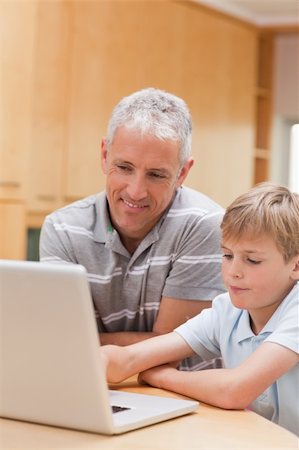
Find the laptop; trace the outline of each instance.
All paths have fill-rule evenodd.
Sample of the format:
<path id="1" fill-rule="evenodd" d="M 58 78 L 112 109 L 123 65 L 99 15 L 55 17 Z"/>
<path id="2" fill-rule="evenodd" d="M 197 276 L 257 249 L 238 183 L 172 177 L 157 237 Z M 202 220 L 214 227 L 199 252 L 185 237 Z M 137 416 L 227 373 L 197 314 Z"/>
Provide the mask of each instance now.
<path id="1" fill-rule="evenodd" d="M 86 270 L 81 265 L 65 264 L 54 264 L 24 261 L 0 260 L 0 413 L 1 417 L 105 434 L 117 434 L 190 413 L 198 408 L 199 403 L 195 401 L 117 391 L 109 388 L 106 381 L 105 370 L 99 350 L 99 339 Z"/>

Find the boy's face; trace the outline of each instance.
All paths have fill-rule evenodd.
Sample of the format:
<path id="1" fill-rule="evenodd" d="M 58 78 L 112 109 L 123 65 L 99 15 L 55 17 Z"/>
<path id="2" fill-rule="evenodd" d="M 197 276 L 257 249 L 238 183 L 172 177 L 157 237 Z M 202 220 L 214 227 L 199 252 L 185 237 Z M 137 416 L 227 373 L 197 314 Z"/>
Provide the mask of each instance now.
<path id="1" fill-rule="evenodd" d="M 292 288 L 296 280 L 299 280 L 299 254 L 286 264 L 273 239 L 266 235 L 263 235 L 252 239 L 249 234 L 236 241 L 229 240 L 222 242 L 223 257 L 222 268 L 222 276 L 225 284 L 229 292 L 232 303 L 238 308 L 246 309 L 251 313 L 259 311 L 268 320 L 284 298 Z"/>

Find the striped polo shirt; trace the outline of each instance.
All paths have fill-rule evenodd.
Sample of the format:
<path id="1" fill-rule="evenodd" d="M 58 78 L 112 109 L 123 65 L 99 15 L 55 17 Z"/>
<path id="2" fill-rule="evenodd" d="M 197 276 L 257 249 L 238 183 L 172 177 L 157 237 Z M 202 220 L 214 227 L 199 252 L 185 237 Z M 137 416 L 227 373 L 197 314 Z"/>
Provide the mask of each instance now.
<path id="1" fill-rule="evenodd" d="M 102 192 L 73 203 L 54 212 L 46 218 L 41 232 L 40 253 L 41 261 L 74 263 L 84 265 L 88 273 L 98 326 L 99 332 L 138 331 L 151 331 L 159 309 L 162 296 L 179 299 L 202 300 L 210 300 L 225 290 L 221 278 L 220 224 L 223 214 L 222 208 L 210 199 L 201 193 L 186 187 L 181 187 L 177 191 L 172 203 L 155 226 L 146 236 L 132 255 L 124 247 L 117 232 L 112 226 L 109 215 L 106 193 Z"/>

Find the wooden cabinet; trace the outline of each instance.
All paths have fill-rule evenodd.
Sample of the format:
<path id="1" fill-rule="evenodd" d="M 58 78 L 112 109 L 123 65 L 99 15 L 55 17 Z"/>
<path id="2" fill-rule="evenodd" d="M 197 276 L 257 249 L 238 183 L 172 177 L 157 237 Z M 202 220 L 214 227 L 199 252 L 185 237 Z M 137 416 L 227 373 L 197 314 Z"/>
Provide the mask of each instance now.
<path id="1" fill-rule="evenodd" d="M 255 142 L 255 159 L 254 182 L 255 184 L 269 179 L 269 174 L 271 139 L 272 105 L 272 89 L 273 67 L 273 49 L 274 43 L 273 33 L 270 31 L 264 31 L 259 33 L 258 44 L 258 66 L 256 94 L 256 122 L 255 127 L 256 131 Z"/>
<path id="2" fill-rule="evenodd" d="M 100 139 L 105 134 L 108 119 L 115 104 L 123 96 L 143 87 L 153 86 L 162 88 L 181 96 L 187 101 L 193 116 L 193 153 L 196 163 L 185 182 L 190 186 L 203 191 L 225 206 L 237 195 L 252 186 L 255 127 L 254 121 L 257 30 L 252 26 L 214 13 L 190 2 L 169 2 L 156 2 L 153 8 L 153 2 L 81 2 L 72 2 L 70 34 L 71 32 L 68 93 L 68 119 L 66 131 L 63 188 L 63 201 L 70 201 L 104 188 L 105 180 L 101 172 L 100 161 Z M 227 177 L 227 171 L 235 175 Z"/>
<path id="3" fill-rule="evenodd" d="M 30 214 L 30 225 L 36 215 L 41 215 L 40 222 L 45 214 L 57 208 L 63 204 L 62 193 L 64 175 L 63 170 L 68 122 L 67 114 L 69 70 L 70 47 L 69 49 L 71 9 L 69 2 L 39 2 L 37 6 L 35 28 L 34 70 L 32 76 L 33 86 L 31 116 L 31 144 L 28 154 L 28 164 L 26 188 L 27 207 Z"/>
<path id="4" fill-rule="evenodd" d="M 257 29 L 252 26 L 191 2 L 166 0 L 162 2 L 46 1 L 33 0 L 32 2 L 0 2 L 2 71 L 1 96 L 3 106 L 1 118 L 0 175 L 0 199 L 25 205 L 26 213 L 26 226 L 40 227 L 46 214 L 74 200 L 104 189 L 105 179 L 101 171 L 100 156 L 100 142 L 106 131 L 107 124 L 113 107 L 122 97 L 142 88 L 153 86 L 172 92 L 185 99 L 193 115 L 193 154 L 196 163 L 187 180 L 188 185 L 209 195 L 224 206 L 251 186 L 253 175 L 255 126 L 254 122 L 256 54 Z M 256 142 L 256 164 L 260 163 L 261 157 L 269 144 Z M 259 110 L 262 117 L 264 108 L 261 88 L 257 97 L 261 100 Z M 259 133 L 267 127 L 261 126 Z"/>
<path id="5" fill-rule="evenodd" d="M 19 201 L 11 202 L 0 200 L 0 259 L 26 259 L 26 211 L 24 202 Z"/>
<path id="6" fill-rule="evenodd" d="M 26 229 L 25 182 L 27 167 L 27 155 L 30 148 L 31 126 L 32 77 L 35 34 L 34 35 L 36 6 L 33 2 L 5 2 L 0 2 L 0 56 L 1 74 L 0 93 L 1 103 L 0 126 L 1 131 L 0 136 L 0 258 L 8 258 L 21 259 L 25 258 L 26 248 Z"/>
<path id="7" fill-rule="evenodd" d="M 24 183 L 26 167 L 26 154 L 28 150 L 30 138 L 31 103 L 34 37 L 35 7 L 31 2 L 25 5 L 20 2 L 0 2 L 0 56 L 1 74 L 0 93 L 1 103 L 0 126 L 1 131 L 0 136 L 0 198 L 15 200 L 24 198 Z"/>

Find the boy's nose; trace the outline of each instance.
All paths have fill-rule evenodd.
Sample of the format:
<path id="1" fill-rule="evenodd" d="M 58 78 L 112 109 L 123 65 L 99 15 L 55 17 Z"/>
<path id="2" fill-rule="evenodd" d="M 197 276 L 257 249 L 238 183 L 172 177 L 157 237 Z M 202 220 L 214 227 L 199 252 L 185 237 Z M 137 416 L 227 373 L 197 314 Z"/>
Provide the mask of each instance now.
<path id="1" fill-rule="evenodd" d="M 230 276 L 232 276 L 234 278 L 240 278 L 243 276 L 243 272 L 241 267 L 241 263 L 237 261 L 234 259 L 231 264 L 230 267 L 230 271 L 229 269 Z"/>

